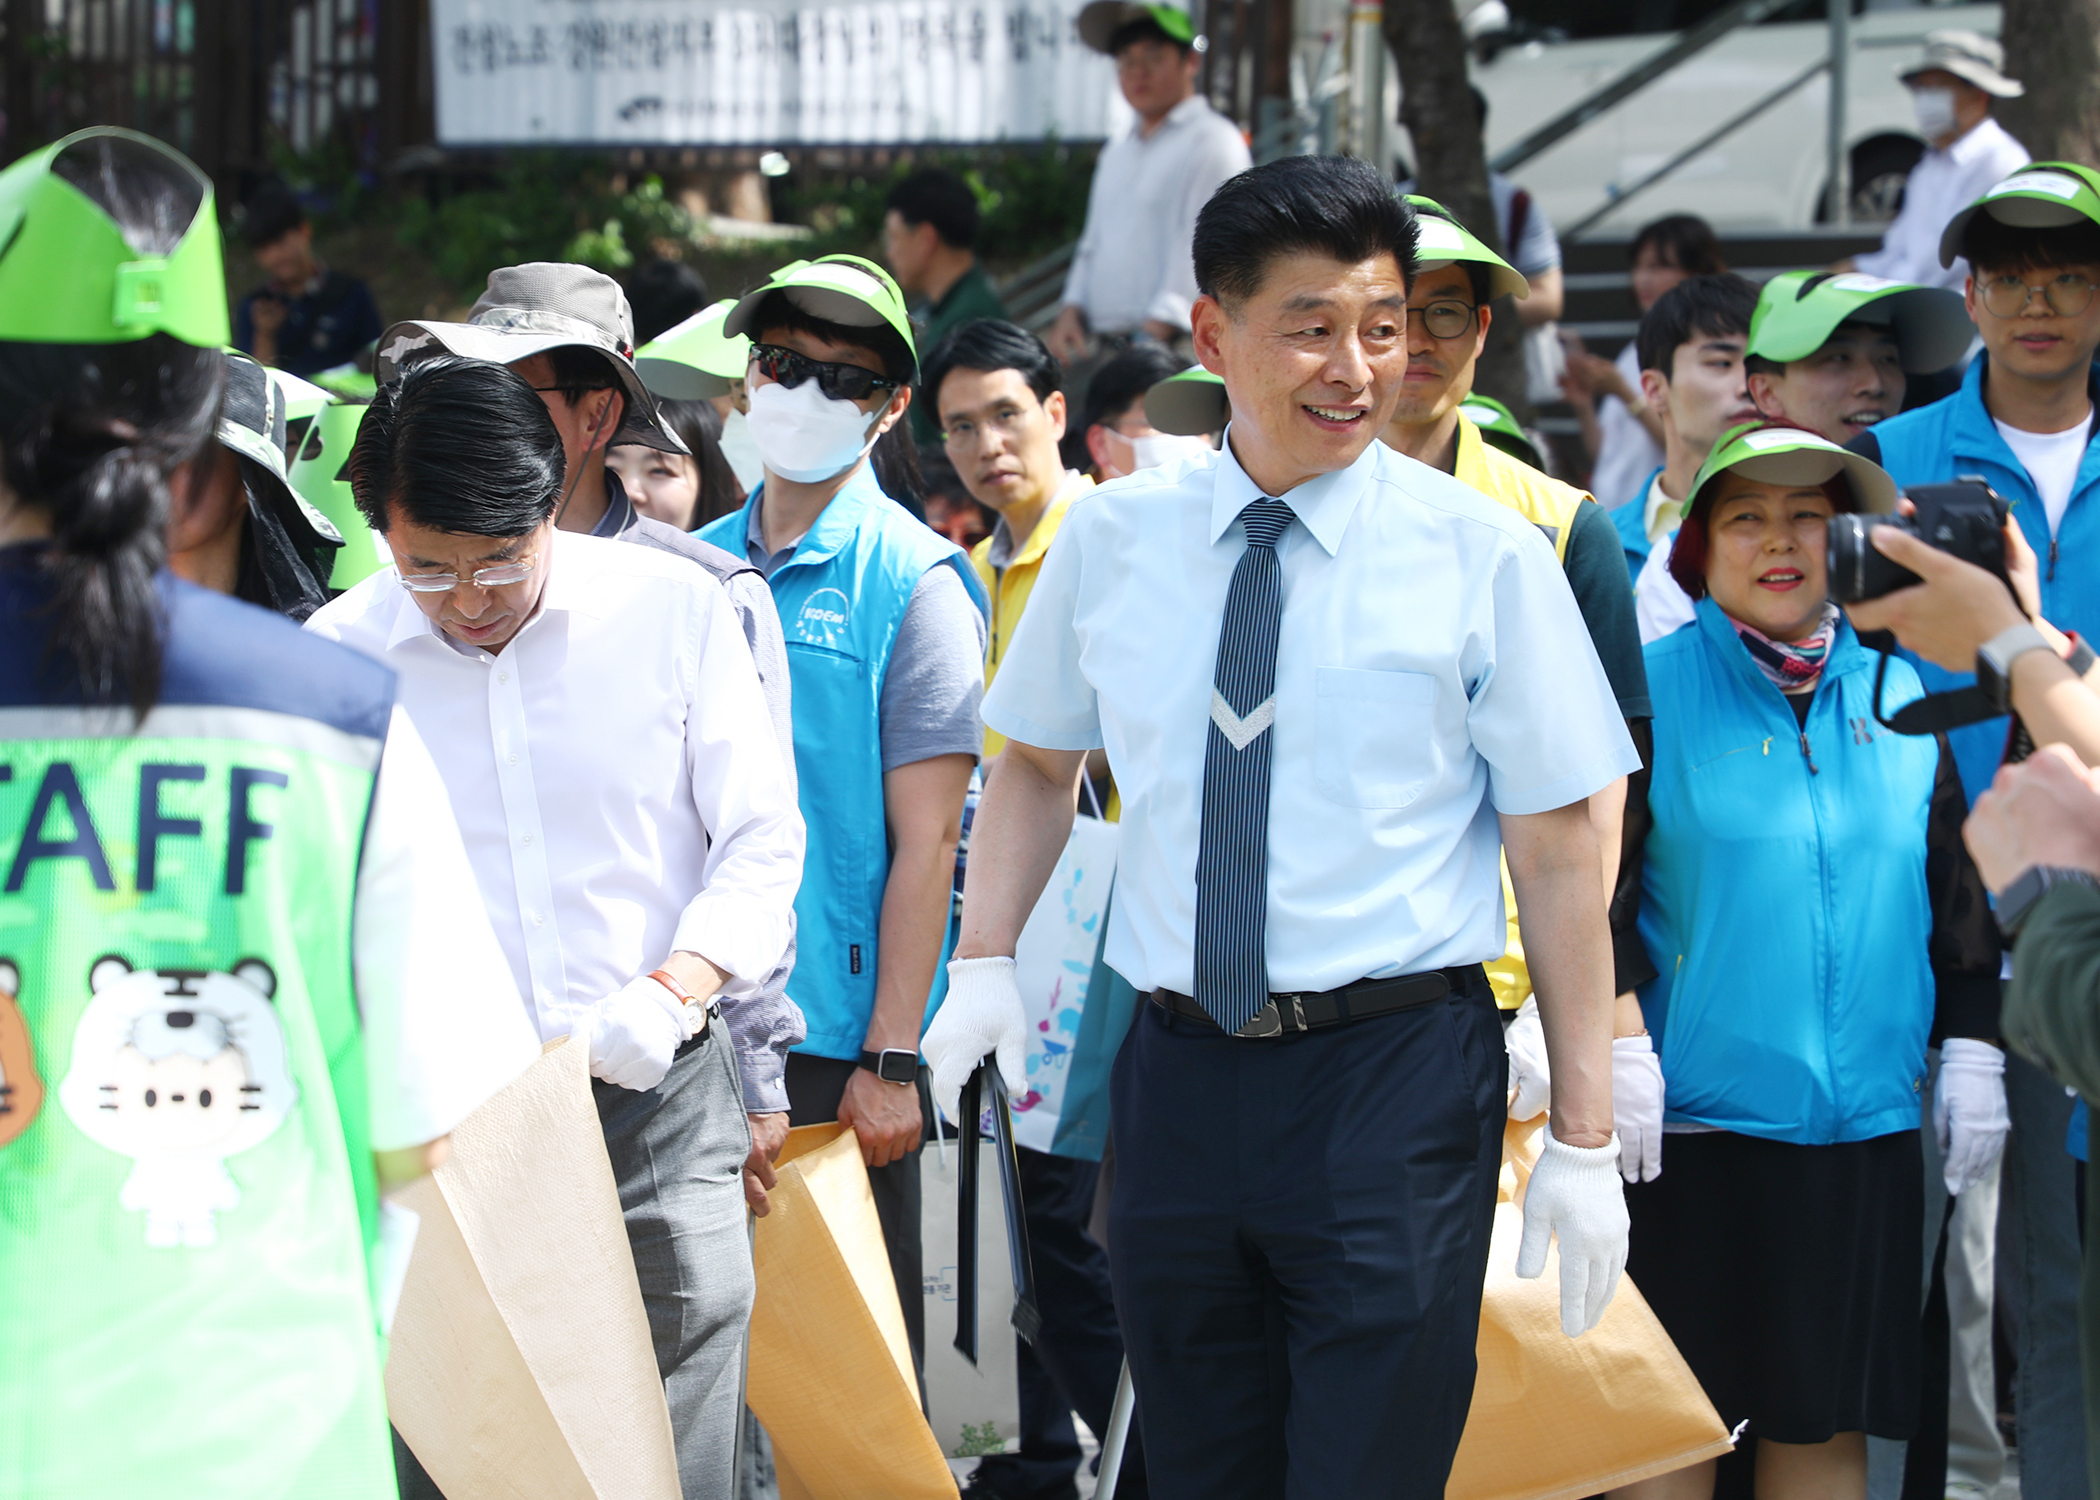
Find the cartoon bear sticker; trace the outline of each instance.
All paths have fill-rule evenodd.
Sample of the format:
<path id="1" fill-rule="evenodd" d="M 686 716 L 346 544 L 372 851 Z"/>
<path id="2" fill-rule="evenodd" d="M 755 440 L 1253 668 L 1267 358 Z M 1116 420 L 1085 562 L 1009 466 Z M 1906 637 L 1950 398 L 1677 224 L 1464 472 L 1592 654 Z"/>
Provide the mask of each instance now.
<path id="1" fill-rule="evenodd" d="M 217 1215 L 237 1208 L 242 1194 L 224 1162 L 271 1137 L 295 1107 L 300 1094 L 289 1072 L 284 1031 L 271 1002 L 277 981 L 269 965 L 253 958 L 234 965 L 232 972 L 135 970 L 122 957 L 98 959 L 88 975 L 92 998 L 76 1028 L 70 1066 L 57 1092 L 68 1117 L 94 1142 L 133 1160 L 118 1202 L 127 1211 L 145 1213 L 145 1243 L 154 1248 L 209 1247 L 217 1242 Z"/>
<path id="2" fill-rule="evenodd" d="M 20 968 L 12 959 L 0 958 L 0 1147 L 5 1147 L 24 1133 L 37 1116 L 43 1101 L 44 1087 L 35 1065 L 35 1054 L 24 1013 L 17 1002 L 21 987 Z"/>

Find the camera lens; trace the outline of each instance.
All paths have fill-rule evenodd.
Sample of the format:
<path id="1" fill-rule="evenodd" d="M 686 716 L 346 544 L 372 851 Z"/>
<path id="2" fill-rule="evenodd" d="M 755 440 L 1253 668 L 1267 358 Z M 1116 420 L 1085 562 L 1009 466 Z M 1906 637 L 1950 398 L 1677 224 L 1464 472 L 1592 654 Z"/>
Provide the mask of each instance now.
<path id="1" fill-rule="evenodd" d="M 1833 516 L 1828 523 L 1827 565 L 1830 597 L 1843 604 L 1873 599 L 1920 581 L 1917 575 L 1892 561 L 1873 546 L 1869 533 L 1874 526 L 1885 524 L 1908 530 L 1915 529 L 1906 518 L 1850 513 Z"/>

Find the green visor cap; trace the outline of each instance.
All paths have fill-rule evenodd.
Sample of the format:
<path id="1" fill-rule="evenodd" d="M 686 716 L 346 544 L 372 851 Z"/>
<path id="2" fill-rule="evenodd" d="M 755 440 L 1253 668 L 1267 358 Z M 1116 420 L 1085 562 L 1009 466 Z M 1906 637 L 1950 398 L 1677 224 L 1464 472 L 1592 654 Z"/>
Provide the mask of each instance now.
<path id="1" fill-rule="evenodd" d="M 1484 440 L 1532 467 L 1543 470 L 1540 455 L 1512 414 L 1502 403 L 1486 396 L 1476 394 L 1468 397 L 1458 409 L 1460 416 L 1474 425 Z"/>
<path id="2" fill-rule="evenodd" d="M 1912 373 L 1938 371 L 1956 363 L 1976 333 L 1959 292 L 1896 282 L 1857 272 L 1833 273 L 1803 270 L 1783 273 L 1764 284 L 1752 317 L 1746 352 L 1782 364 L 1807 358 L 1824 345 L 1841 323 L 1852 322 L 1888 328 L 1897 345 L 1902 369 Z"/>
<path id="3" fill-rule="evenodd" d="M 312 418 L 324 407 L 334 403 L 335 397 L 331 392 L 302 378 L 276 368 L 269 368 L 268 375 L 272 383 L 283 395 L 286 408 L 285 416 L 288 423 Z"/>
<path id="4" fill-rule="evenodd" d="M 1172 40 L 1191 47 L 1199 46 L 1193 20 L 1186 11 L 1169 5 L 1136 3 L 1132 0 L 1094 0 L 1081 9 L 1076 24 L 1082 42 L 1092 50 L 1111 55 L 1111 44 L 1116 33 L 1131 22 L 1151 20 Z"/>
<path id="5" fill-rule="evenodd" d="M 1697 507 L 1710 482 L 1725 471 L 1734 469 L 1759 482 L 1795 486 L 1820 485 L 1842 471 L 1862 512 L 1885 515 L 1895 513 L 1898 492 L 1894 481 L 1882 467 L 1813 433 L 1796 428 L 1753 423 L 1734 427 L 1722 436 L 1697 475 L 1680 515 L 1687 516 Z"/>
<path id="6" fill-rule="evenodd" d="M 1144 397 L 1145 415 L 1151 426 L 1163 433 L 1180 436 L 1206 436 L 1224 430 L 1230 418 L 1230 403 L 1221 377 L 1198 365 L 1150 386 Z"/>
<path id="7" fill-rule="evenodd" d="M 1422 195 L 1404 195 L 1404 201 L 1417 212 L 1417 274 L 1457 262 L 1474 262 L 1489 266 L 1490 298 L 1506 295 L 1521 299 L 1528 299 L 1530 288 L 1527 279 L 1465 229 L 1439 202 Z"/>
<path id="8" fill-rule="evenodd" d="M 903 295 L 889 274 L 873 262 L 857 256 L 839 254 L 814 260 L 792 262 L 776 271 L 767 282 L 735 302 L 721 323 L 724 336 L 755 338 L 759 331 L 752 323 L 762 303 L 772 293 L 779 292 L 811 316 L 848 327 L 874 327 L 886 324 L 900 336 L 912 357 L 912 379 L 918 378 L 917 352 Z"/>
<path id="9" fill-rule="evenodd" d="M 231 340 L 219 235 L 210 181 L 190 161 L 161 143 L 130 131 L 101 127 L 79 132 L 0 171 L 0 342 L 107 344 L 131 342 L 162 332 L 195 347 L 222 347 Z M 193 181 L 201 197 L 183 237 L 166 256 L 143 256 L 127 243 L 117 223 L 96 203 L 54 170 L 57 157 L 95 151 L 98 142 L 125 156 L 144 151 L 163 159 L 170 172 Z"/>
<path id="10" fill-rule="evenodd" d="M 659 399 L 700 400 L 729 394 L 732 381 L 744 379 L 748 365 L 750 338 L 724 335 L 723 326 L 729 312 L 738 305 L 734 299 L 725 299 L 688 318 L 637 350 L 634 363 L 647 389 Z"/>
<path id="11" fill-rule="evenodd" d="M 1941 266 L 1950 268 L 1958 257 L 1961 237 L 1971 218 L 1981 210 L 2007 225 L 2026 228 L 2053 228 L 2075 223 L 2082 218 L 2100 224 L 2100 173 L 2089 167 L 2061 161 L 2033 162 L 1992 186 L 1977 201 L 1953 216 L 1943 232 L 1939 246 Z"/>
<path id="12" fill-rule="evenodd" d="M 351 452 L 367 408 L 361 405 L 337 404 L 323 408 L 315 418 L 289 468 L 290 488 L 331 523 L 344 542 L 336 557 L 329 585 L 338 590 L 349 588 L 390 563 L 357 508 L 350 483 L 340 474 Z"/>

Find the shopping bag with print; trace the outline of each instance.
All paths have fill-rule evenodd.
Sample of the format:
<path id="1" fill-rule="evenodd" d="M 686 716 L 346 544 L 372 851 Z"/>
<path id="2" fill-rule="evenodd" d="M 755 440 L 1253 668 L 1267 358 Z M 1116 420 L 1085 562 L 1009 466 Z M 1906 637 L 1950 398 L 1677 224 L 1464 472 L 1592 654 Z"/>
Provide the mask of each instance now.
<path id="1" fill-rule="evenodd" d="M 1041 1152 L 1057 1151 L 1061 1122 L 1071 1102 L 1091 1105 L 1107 1067 L 1097 1050 L 1079 1051 L 1098 974 L 1106 972 L 1098 964 L 1116 858 L 1119 826 L 1095 817 L 1077 816 L 1061 856 L 1015 946 L 1015 977 L 1028 1022 L 1024 1089 L 1011 1101 L 1019 1144 Z"/>

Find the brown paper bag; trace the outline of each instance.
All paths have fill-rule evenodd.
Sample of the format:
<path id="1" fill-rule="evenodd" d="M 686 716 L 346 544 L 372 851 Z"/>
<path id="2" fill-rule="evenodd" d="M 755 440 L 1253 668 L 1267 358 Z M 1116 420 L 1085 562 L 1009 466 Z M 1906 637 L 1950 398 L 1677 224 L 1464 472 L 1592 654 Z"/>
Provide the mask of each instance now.
<path id="1" fill-rule="evenodd" d="M 613 1176 L 590 1089 L 587 1048 L 556 1042 L 540 1061 L 453 1131 L 451 1159 L 398 1196 L 422 1218 L 392 1334 L 386 1382 L 391 1420 L 449 1500 L 680 1500 L 671 1427 Z"/>
<path id="2" fill-rule="evenodd" d="M 904 1321 L 857 1138 L 848 1126 L 829 1124 L 793 1129 L 781 1155 L 769 1215 L 757 1221 L 755 1248 L 757 1294 L 751 1324 L 747 1401 L 770 1435 L 783 1500 L 859 1500 L 875 1494 L 890 1500 L 956 1500 L 957 1485 L 919 1406 Z"/>
<path id="3" fill-rule="evenodd" d="M 1520 1194 L 1537 1154 L 1539 1121 L 1509 1125 L 1478 1342 L 1479 1373 L 1467 1424 L 1446 1489 L 1446 1500 L 1570 1500 L 1720 1456 L 1732 1449 L 1729 1433 L 1690 1370 L 1630 1279 L 1624 1280 L 1598 1326 L 1578 1339 L 1567 1339 L 1560 1327 L 1557 1246 L 1537 1280 L 1517 1279 L 1514 1269 L 1522 1228 Z"/>

